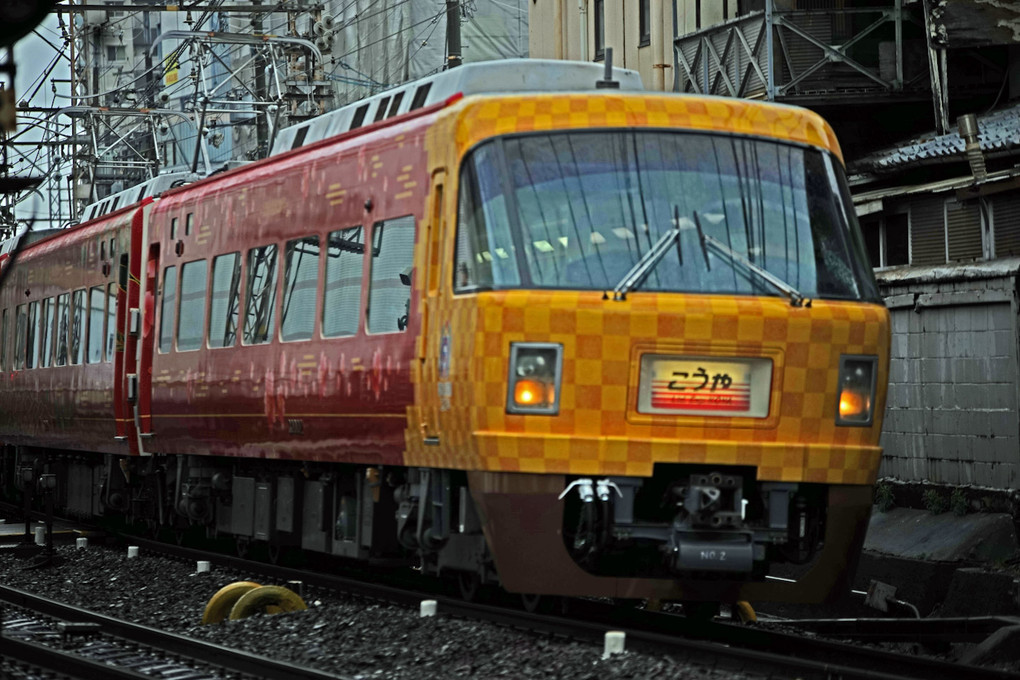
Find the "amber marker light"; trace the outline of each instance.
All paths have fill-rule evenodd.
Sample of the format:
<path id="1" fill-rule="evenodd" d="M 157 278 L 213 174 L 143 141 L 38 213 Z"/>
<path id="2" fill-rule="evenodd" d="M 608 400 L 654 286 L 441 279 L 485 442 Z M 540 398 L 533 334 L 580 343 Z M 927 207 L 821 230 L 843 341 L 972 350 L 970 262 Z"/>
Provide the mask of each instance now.
<path id="1" fill-rule="evenodd" d="M 516 381 L 514 392 L 514 403 L 518 406 L 543 406 L 547 405 L 546 400 L 547 390 L 544 384 L 534 380 L 524 379 Z"/>
<path id="2" fill-rule="evenodd" d="M 508 396 L 506 409 L 508 413 L 554 415 L 558 413 L 559 390 L 562 366 L 562 345 L 551 343 L 512 343 L 508 372 Z"/>
<path id="3" fill-rule="evenodd" d="M 877 370 L 877 356 L 853 356 L 843 355 L 840 360 L 838 409 L 836 421 L 838 425 L 848 425 L 867 426 L 873 422 L 876 378 Z"/>

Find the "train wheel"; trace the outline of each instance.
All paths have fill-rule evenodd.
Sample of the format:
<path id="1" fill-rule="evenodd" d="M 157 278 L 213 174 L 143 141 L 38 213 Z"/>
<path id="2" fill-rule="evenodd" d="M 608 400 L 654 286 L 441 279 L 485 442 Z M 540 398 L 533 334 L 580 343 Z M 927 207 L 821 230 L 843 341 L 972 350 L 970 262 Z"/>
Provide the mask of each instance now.
<path id="1" fill-rule="evenodd" d="M 710 621 L 718 615 L 720 611 L 720 606 L 718 602 L 704 601 L 686 601 L 682 603 L 685 615 L 689 619 L 701 622 L 706 622 Z"/>
<path id="2" fill-rule="evenodd" d="M 459 592 L 462 599 L 468 602 L 474 602 L 478 600 L 481 587 L 481 580 L 476 572 L 460 571 L 457 575 L 457 583 Z"/>

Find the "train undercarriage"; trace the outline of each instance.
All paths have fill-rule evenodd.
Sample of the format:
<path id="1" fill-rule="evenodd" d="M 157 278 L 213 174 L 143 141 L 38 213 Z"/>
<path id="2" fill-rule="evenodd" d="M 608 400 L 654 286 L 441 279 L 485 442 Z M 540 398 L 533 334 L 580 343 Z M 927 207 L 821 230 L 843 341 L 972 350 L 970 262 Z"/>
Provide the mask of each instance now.
<path id="1" fill-rule="evenodd" d="M 42 475 L 56 475 L 53 504 L 58 514 L 74 518 L 123 520 L 132 525 L 179 532 L 201 529 L 209 536 L 233 539 L 241 552 L 262 544 L 275 559 L 282 549 L 295 549 L 362 561 L 413 566 L 427 574 L 456 577 L 466 589 L 496 583 L 513 592 L 566 595 L 601 594 L 613 597 L 729 601 L 741 600 L 742 584 L 764 582 L 772 565 L 780 562 L 807 563 L 825 546 L 829 488 L 825 485 L 757 482 L 754 467 L 657 465 L 653 477 L 568 478 L 563 476 L 219 458 L 181 455 L 157 455 L 142 457 L 101 456 L 4 446 L 0 481 L 9 500 L 30 488 L 38 508 L 43 508 Z"/>

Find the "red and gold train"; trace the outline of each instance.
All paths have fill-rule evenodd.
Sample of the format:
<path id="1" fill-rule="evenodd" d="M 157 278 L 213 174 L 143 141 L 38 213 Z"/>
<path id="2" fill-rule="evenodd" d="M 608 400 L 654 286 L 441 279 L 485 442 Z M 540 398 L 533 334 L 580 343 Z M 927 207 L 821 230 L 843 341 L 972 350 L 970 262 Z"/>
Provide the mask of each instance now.
<path id="1" fill-rule="evenodd" d="M 807 110 L 742 100 L 644 92 L 621 70 L 614 89 L 596 65 L 512 61 L 466 66 L 337 112 L 332 123 L 286 132 L 284 152 L 100 215 L 23 247 L 8 265 L 0 297 L 0 431 L 3 483 L 11 494 L 27 471 L 57 474 L 57 507 L 74 516 L 117 516 L 173 529 L 202 526 L 219 535 L 365 560 L 401 558 L 429 573 L 457 575 L 465 584 L 496 583 L 515 593 L 713 601 L 762 600 L 821 601 L 847 581 L 863 539 L 881 454 L 879 444 L 889 361 L 889 324 L 862 246 L 835 137 L 826 122 Z M 769 578 L 783 561 L 806 565 L 796 583 Z"/>

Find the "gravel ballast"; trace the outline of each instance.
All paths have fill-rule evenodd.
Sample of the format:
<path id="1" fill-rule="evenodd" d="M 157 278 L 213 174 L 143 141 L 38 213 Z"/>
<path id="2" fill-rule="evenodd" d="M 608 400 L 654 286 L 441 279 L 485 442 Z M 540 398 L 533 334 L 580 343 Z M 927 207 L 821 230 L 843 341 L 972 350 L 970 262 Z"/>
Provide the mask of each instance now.
<path id="1" fill-rule="evenodd" d="M 144 553 L 139 558 L 129 559 L 125 550 L 89 546 L 85 551 L 62 545 L 56 549 L 61 560 L 56 567 L 28 570 L 7 551 L 0 551 L 0 582 L 96 612 L 285 661 L 314 667 L 344 678 L 382 678 L 398 680 L 421 680 L 429 678 L 548 678 L 577 679 L 630 678 L 695 678 L 701 680 L 739 680 L 765 677 L 759 674 L 695 665 L 681 658 L 632 651 L 603 660 L 601 646 L 525 632 L 504 626 L 443 616 L 420 618 L 418 610 L 379 603 L 331 591 L 305 589 L 306 610 L 202 626 L 199 622 L 208 599 L 220 588 L 238 580 L 253 580 L 275 586 L 256 576 L 215 568 L 206 573 L 195 573 L 196 565 Z"/>

